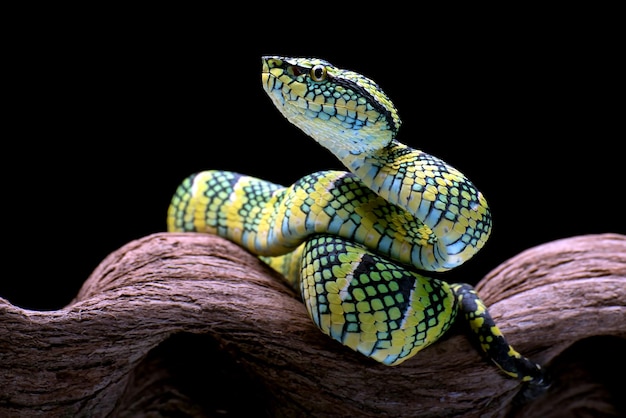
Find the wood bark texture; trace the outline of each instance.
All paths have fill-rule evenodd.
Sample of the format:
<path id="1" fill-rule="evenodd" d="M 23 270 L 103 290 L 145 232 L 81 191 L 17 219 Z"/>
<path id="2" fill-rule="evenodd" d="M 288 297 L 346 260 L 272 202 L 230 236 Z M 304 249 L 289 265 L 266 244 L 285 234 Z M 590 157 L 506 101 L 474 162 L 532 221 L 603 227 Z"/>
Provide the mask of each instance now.
<path id="1" fill-rule="evenodd" d="M 397 367 L 382 366 L 325 337 L 309 318 L 303 304 L 280 278 L 255 257 L 224 239 L 209 235 L 157 233 L 129 243 L 102 260 L 70 305 L 55 311 L 24 310 L 0 298 L 0 417 L 148 417 L 171 416 L 210 417 L 260 416 L 285 417 L 497 417 L 626 416 L 624 389 L 626 341 L 626 235 L 604 234 L 571 237 L 530 248 L 495 268 L 476 287 L 510 343 L 519 351 L 547 367 L 554 383 L 541 393 L 506 376 L 480 356 L 461 325 L 455 326 L 445 338 Z"/>

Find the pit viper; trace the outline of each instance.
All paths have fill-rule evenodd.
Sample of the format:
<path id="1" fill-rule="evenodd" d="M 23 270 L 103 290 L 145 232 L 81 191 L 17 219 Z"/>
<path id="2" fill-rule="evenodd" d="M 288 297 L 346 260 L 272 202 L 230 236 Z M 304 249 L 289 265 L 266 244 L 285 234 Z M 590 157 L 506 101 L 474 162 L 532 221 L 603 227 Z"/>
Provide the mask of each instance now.
<path id="1" fill-rule="evenodd" d="M 195 173 L 183 180 L 172 197 L 167 216 L 168 231 L 198 232 L 216 234 L 243 246 L 279 272 L 300 295 L 311 318 L 323 333 L 356 351 L 385 365 L 398 365 L 439 339 L 451 326 L 459 314 L 466 320 L 482 351 L 505 373 L 522 381 L 538 383 L 544 381 L 543 369 L 510 346 L 471 284 L 451 283 L 422 275 L 425 271 L 442 272 L 461 265 L 482 249 L 490 234 L 492 219 L 486 199 L 462 173 L 438 158 L 396 140 L 401 121 L 394 104 L 374 81 L 358 73 L 337 67 L 322 59 L 263 56 L 262 61 L 262 84 L 271 101 L 285 118 L 337 157 L 349 171 L 329 170 L 308 174 L 287 187 L 237 172 L 212 170 Z"/>

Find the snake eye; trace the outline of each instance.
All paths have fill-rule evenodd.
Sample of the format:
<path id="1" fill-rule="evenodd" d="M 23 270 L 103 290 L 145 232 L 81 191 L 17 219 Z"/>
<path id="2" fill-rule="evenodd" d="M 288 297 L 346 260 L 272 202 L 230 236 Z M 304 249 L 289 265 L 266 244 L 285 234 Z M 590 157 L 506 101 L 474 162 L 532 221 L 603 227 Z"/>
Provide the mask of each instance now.
<path id="1" fill-rule="evenodd" d="M 317 65 L 316 65 L 310 70 L 310 74 L 311 78 L 315 81 L 322 81 L 326 79 L 327 71 L 326 66 L 319 64 Z"/>

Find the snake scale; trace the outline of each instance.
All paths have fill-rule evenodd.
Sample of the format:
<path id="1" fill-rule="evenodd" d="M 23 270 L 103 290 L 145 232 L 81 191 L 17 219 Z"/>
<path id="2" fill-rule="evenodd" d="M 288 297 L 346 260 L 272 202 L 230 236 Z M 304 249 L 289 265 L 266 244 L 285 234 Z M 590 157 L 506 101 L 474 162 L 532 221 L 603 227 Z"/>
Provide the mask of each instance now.
<path id="1" fill-rule="evenodd" d="M 262 84 L 273 103 L 288 120 L 336 156 L 349 171 L 320 171 L 305 176 L 287 187 L 235 172 L 215 170 L 198 172 L 184 179 L 173 196 L 168 211 L 168 230 L 218 234 L 246 248 L 284 275 L 288 283 L 300 293 L 310 316 L 322 332 L 352 349 L 385 365 L 398 365 L 439 339 L 451 326 L 459 314 L 464 317 L 483 352 L 505 373 L 526 382 L 543 383 L 544 373 L 540 366 L 520 354 L 508 344 L 473 287 L 467 284 L 452 284 L 422 275 L 426 271 L 442 272 L 460 266 L 483 247 L 490 234 L 492 221 L 488 205 L 484 197 L 463 174 L 440 159 L 399 142 L 396 138 L 401 122 L 394 105 L 374 81 L 358 73 L 336 67 L 322 59 L 267 56 L 262 58 Z"/>

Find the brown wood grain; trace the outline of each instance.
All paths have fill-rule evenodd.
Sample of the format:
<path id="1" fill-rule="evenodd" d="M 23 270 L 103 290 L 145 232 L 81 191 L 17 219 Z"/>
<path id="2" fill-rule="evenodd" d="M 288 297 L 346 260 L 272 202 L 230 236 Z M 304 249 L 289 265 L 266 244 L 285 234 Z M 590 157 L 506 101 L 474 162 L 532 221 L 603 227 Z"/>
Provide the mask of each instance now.
<path id="1" fill-rule="evenodd" d="M 539 394 L 504 375 L 482 358 L 459 326 L 440 341 L 397 367 L 382 366 L 344 347 L 318 332 L 299 299 L 262 262 L 228 241 L 209 235 L 159 233 L 131 242 L 109 255 L 92 273 L 72 303 L 57 311 L 28 311 L 0 299 L 0 417 L 65 416 L 108 417 L 153 417 L 158 416 L 387 417 L 622 416 L 626 413 L 622 382 L 626 371 L 626 235 L 604 234 L 572 237 L 531 248 L 498 266 L 476 286 L 509 342 L 522 353 L 547 367 L 554 381 L 548 390 Z"/>

